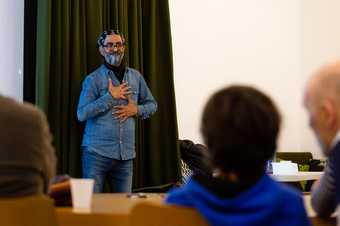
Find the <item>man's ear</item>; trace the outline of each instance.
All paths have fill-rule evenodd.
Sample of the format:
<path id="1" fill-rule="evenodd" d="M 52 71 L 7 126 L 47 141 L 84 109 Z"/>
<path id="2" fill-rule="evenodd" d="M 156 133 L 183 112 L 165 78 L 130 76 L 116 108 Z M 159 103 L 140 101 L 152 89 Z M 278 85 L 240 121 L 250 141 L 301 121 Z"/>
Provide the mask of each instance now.
<path id="1" fill-rule="evenodd" d="M 323 105 L 322 103 L 322 108 L 323 120 L 325 120 L 325 123 L 329 129 L 333 129 L 337 127 L 337 112 L 335 107 L 335 103 L 331 100 L 329 99 L 325 99 Z"/>

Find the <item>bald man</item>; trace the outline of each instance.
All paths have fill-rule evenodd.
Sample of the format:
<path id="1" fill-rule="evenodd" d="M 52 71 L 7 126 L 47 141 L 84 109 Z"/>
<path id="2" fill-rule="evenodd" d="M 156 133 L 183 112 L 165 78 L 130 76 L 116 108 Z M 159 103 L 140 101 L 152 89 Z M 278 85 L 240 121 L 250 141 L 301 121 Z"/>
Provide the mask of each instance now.
<path id="1" fill-rule="evenodd" d="M 340 61 L 333 64 L 327 65 L 323 67 L 311 77 L 307 84 L 304 97 L 304 103 L 309 115 L 309 122 L 310 126 L 314 132 L 323 152 L 328 158 L 328 163 L 324 171 L 324 176 L 312 186 L 312 206 L 313 208 L 319 216 L 324 217 L 331 215 L 334 211 L 336 207 L 336 202 L 335 157 L 339 156 L 340 150 Z"/>

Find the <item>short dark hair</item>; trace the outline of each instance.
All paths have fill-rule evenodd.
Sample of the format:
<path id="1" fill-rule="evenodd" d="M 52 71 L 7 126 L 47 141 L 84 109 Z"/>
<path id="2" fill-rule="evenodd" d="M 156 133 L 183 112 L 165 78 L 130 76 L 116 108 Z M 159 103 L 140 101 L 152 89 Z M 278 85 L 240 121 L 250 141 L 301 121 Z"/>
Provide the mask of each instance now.
<path id="1" fill-rule="evenodd" d="M 108 29 L 110 30 L 106 30 L 102 32 L 99 36 L 97 40 L 97 48 L 99 48 L 99 47 L 104 45 L 104 42 L 107 36 L 110 35 L 114 35 L 112 34 L 119 35 L 122 39 L 124 45 L 125 43 L 125 39 L 123 33 L 118 30 Z"/>
<path id="2" fill-rule="evenodd" d="M 210 163 L 214 167 L 216 167 L 225 172 L 233 171 L 241 176 L 252 176 L 249 174 L 263 174 L 266 163 L 274 154 L 277 144 L 277 138 L 279 130 L 281 118 L 278 110 L 272 100 L 266 95 L 253 87 L 243 86 L 230 86 L 215 93 L 208 101 L 204 109 L 201 122 L 201 131 L 205 142 L 208 147 Z"/>

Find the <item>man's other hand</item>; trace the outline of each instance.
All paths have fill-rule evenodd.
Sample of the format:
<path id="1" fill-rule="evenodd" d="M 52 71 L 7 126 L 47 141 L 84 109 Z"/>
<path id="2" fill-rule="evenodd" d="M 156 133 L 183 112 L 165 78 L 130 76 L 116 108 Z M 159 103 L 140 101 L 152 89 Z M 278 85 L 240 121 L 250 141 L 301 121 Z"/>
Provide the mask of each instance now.
<path id="1" fill-rule="evenodd" d="M 131 99 L 131 96 L 128 96 L 128 103 L 127 105 L 123 105 L 115 106 L 116 111 L 112 113 L 113 115 L 116 119 L 120 119 L 121 122 L 123 122 L 128 118 L 133 116 L 137 114 L 138 110 L 137 104 Z"/>

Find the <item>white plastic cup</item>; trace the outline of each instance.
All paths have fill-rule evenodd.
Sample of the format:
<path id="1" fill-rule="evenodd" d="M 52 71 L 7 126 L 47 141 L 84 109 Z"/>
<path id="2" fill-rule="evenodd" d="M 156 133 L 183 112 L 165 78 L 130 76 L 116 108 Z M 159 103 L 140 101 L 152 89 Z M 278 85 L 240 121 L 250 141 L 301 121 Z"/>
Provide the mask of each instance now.
<path id="1" fill-rule="evenodd" d="M 94 180 L 92 179 L 73 179 L 73 177 L 70 181 L 71 185 L 71 193 L 72 197 L 73 211 L 76 212 L 83 213 L 90 212 L 91 208 L 93 190 L 94 186 Z"/>

